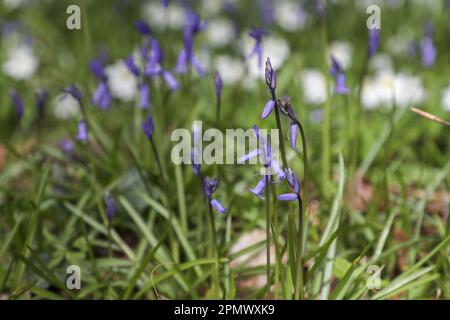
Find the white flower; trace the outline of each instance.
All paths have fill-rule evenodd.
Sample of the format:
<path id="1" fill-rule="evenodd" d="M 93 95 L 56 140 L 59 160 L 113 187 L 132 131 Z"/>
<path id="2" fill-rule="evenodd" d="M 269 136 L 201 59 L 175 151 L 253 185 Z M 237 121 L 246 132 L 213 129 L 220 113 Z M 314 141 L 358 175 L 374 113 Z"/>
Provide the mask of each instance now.
<path id="1" fill-rule="evenodd" d="M 369 64 L 369 68 L 374 71 L 380 72 L 385 71 L 391 71 L 393 68 L 393 63 L 391 58 L 388 54 L 382 53 L 376 53 L 370 60 Z"/>
<path id="2" fill-rule="evenodd" d="M 353 52 L 353 48 L 351 44 L 347 42 L 340 41 L 336 41 L 331 44 L 329 48 L 331 56 L 333 56 L 339 63 L 342 67 L 343 69 L 347 69 L 351 65 Z"/>
<path id="3" fill-rule="evenodd" d="M 215 47 L 223 47 L 231 43 L 235 36 L 233 26 L 231 22 L 227 19 L 221 18 L 219 19 L 215 19 L 209 22 L 208 23 L 206 29 L 206 35 L 208 39 L 210 44 Z"/>
<path id="4" fill-rule="evenodd" d="M 392 107 L 394 103 L 401 108 L 412 106 L 414 104 L 422 102 L 426 97 L 426 92 L 422 85 L 420 78 L 415 77 L 405 73 L 401 73 L 395 74 L 390 71 L 383 71 L 375 75 L 375 77 L 366 79 L 363 85 L 362 96 L 362 102 L 363 106 L 369 109 L 373 109 L 382 106 Z"/>
<path id="5" fill-rule="evenodd" d="M 306 12 L 302 8 L 300 4 L 293 1 L 282 1 L 275 6 L 275 21 L 280 27 L 286 31 L 293 32 L 300 30 L 304 28 L 307 22 L 308 17 Z"/>
<path id="6" fill-rule="evenodd" d="M 182 7 L 174 3 L 170 2 L 170 4 L 167 9 L 162 5 L 160 1 L 155 2 L 149 2 L 144 5 L 142 9 L 144 19 L 148 21 L 152 27 L 159 29 L 163 29 L 167 27 L 174 30 L 178 30 L 182 28 L 184 24 L 184 12 Z"/>
<path id="7" fill-rule="evenodd" d="M 105 72 L 108 78 L 108 85 L 110 90 L 113 97 L 125 102 L 130 102 L 135 97 L 137 90 L 137 85 L 138 85 L 136 77 L 130 72 L 124 61 L 121 60 L 112 65 L 110 65 L 105 68 Z"/>
<path id="8" fill-rule="evenodd" d="M 60 119 L 66 119 L 71 118 L 77 115 L 80 111 L 79 102 L 73 97 L 69 94 L 60 94 L 60 95 L 56 97 L 53 103 L 54 107 L 54 116 Z"/>
<path id="9" fill-rule="evenodd" d="M 7 55 L 7 59 L 3 65 L 3 72 L 7 75 L 17 80 L 25 80 L 31 78 L 37 69 L 39 62 L 37 57 L 35 56 L 31 47 L 27 45 L 20 45 L 10 49 Z"/>
<path id="10" fill-rule="evenodd" d="M 24 5 L 27 1 L 28 0 L 3 0 L 3 2 L 4 6 L 10 10 L 18 8 Z"/>
<path id="11" fill-rule="evenodd" d="M 229 84 L 227 85 L 233 84 L 239 81 L 242 77 L 244 73 L 244 65 L 240 59 L 234 58 L 228 55 L 220 55 L 216 57 L 215 63 L 216 67 L 222 78 L 224 84 Z"/>
<path id="12" fill-rule="evenodd" d="M 442 95 L 442 99 L 441 103 L 444 109 L 445 110 L 450 112 L 450 84 L 448 87 L 443 90 Z"/>
<path id="13" fill-rule="evenodd" d="M 325 75 L 321 72 L 317 70 L 311 69 L 305 69 L 299 76 L 300 83 L 302 88 L 304 101 L 308 104 L 321 104 L 325 102 L 327 97 L 327 90 L 326 79 Z"/>

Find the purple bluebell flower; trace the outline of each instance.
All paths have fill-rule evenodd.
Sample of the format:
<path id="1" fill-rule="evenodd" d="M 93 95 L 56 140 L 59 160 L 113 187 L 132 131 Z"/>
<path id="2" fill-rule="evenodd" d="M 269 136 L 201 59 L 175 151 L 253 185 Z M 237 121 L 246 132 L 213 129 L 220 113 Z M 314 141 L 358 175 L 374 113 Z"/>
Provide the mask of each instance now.
<path id="1" fill-rule="evenodd" d="M 216 70 L 214 79 L 215 83 L 216 93 L 217 97 L 221 98 L 220 97 L 222 96 L 222 92 L 223 84 L 221 76 L 219 72 L 219 71 Z"/>
<path id="2" fill-rule="evenodd" d="M 213 208 L 220 213 L 225 214 L 228 210 L 216 199 L 212 198 L 212 194 L 217 190 L 218 186 L 218 179 L 216 178 L 210 179 L 209 177 L 205 177 L 203 185 L 203 191 L 209 202 L 212 207 Z"/>
<path id="3" fill-rule="evenodd" d="M 376 52 L 379 46 L 381 29 L 369 29 L 369 33 L 368 50 L 368 55 L 369 57 L 373 56 Z"/>
<path id="4" fill-rule="evenodd" d="M 180 74 L 187 72 L 188 65 L 192 65 L 196 71 L 202 77 L 205 73 L 199 62 L 194 55 L 194 39 L 197 34 L 205 28 L 205 23 L 201 21 L 200 17 L 195 11 L 187 9 L 185 15 L 185 24 L 183 34 L 183 39 L 184 45 L 178 57 L 176 66 L 175 71 Z"/>
<path id="5" fill-rule="evenodd" d="M 330 74 L 335 77 L 336 81 L 335 88 L 335 92 L 336 94 L 345 95 L 349 93 L 349 90 L 346 85 L 346 80 L 345 73 L 343 69 L 337 60 L 332 56 L 331 55 L 331 60 L 332 62 L 330 70 Z"/>
<path id="6" fill-rule="evenodd" d="M 273 0 L 260 0 L 260 8 L 261 16 L 262 20 L 265 25 L 270 25 L 274 22 L 275 17 L 274 11 L 275 12 L 274 4 Z"/>
<path id="7" fill-rule="evenodd" d="M 102 64 L 99 60 L 93 59 L 90 63 L 90 68 L 92 72 L 100 81 L 94 93 L 92 100 L 92 104 L 105 110 L 109 110 L 112 100 L 112 96 L 109 89 L 107 82 L 107 77 Z"/>
<path id="8" fill-rule="evenodd" d="M 276 88 L 277 81 L 277 77 L 276 72 L 273 68 L 269 56 L 266 61 L 265 70 L 265 80 L 268 87 L 271 92 L 274 92 Z"/>
<path id="9" fill-rule="evenodd" d="M 126 65 L 129 70 L 134 76 L 139 77 L 140 75 L 140 71 L 136 64 L 135 63 L 134 58 L 132 55 L 128 55 L 130 56 L 126 57 L 124 61 Z"/>
<path id="10" fill-rule="evenodd" d="M 114 199 L 110 194 L 108 191 L 104 196 L 104 200 L 106 209 L 106 214 L 110 222 L 114 217 L 117 209 L 117 205 Z"/>
<path id="11" fill-rule="evenodd" d="M 165 70 L 162 72 L 163 78 L 171 91 L 174 91 L 178 89 L 179 88 L 179 84 L 178 82 L 173 75 L 169 71 Z"/>
<path id="12" fill-rule="evenodd" d="M 290 193 L 278 195 L 278 200 L 283 201 L 294 201 L 300 199 L 301 195 L 300 196 L 301 188 L 298 179 L 294 171 L 290 169 L 286 169 L 286 174 L 285 176 L 288 183 L 290 187 L 292 192 Z"/>
<path id="13" fill-rule="evenodd" d="M 10 89 L 9 91 L 9 95 L 12 103 L 15 108 L 18 119 L 21 120 L 23 116 L 24 110 L 24 104 L 22 99 L 16 90 Z"/>
<path id="14" fill-rule="evenodd" d="M 254 150 L 249 153 L 238 159 L 238 164 L 241 164 L 257 156 L 260 156 L 262 163 L 266 170 L 264 175 L 255 188 L 249 190 L 260 198 L 261 196 L 266 184 L 266 176 L 268 176 L 270 181 L 272 180 L 271 177 L 272 173 L 275 173 L 279 179 L 283 179 L 285 174 L 281 168 L 279 164 L 274 158 L 274 154 L 273 154 L 269 139 L 269 135 L 265 140 L 261 135 L 258 127 L 254 125 L 253 129 L 259 145 L 258 149 Z"/>
<path id="15" fill-rule="evenodd" d="M 267 35 L 268 31 L 264 29 L 252 27 L 252 28 L 249 34 L 251 38 L 255 39 L 255 44 L 250 54 L 249 53 L 249 57 L 253 56 L 255 54 L 257 55 L 258 65 L 260 67 L 262 67 L 262 45 L 263 37 Z"/>
<path id="16" fill-rule="evenodd" d="M 436 58 L 437 52 L 433 42 L 434 26 L 430 23 L 426 23 L 424 29 L 424 36 L 421 43 L 421 47 L 422 65 L 427 68 L 428 68 L 434 65 Z"/>
<path id="17" fill-rule="evenodd" d="M 110 107 L 112 100 L 112 96 L 109 90 L 109 88 L 106 82 L 100 82 L 97 87 L 94 93 L 92 100 L 93 105 L 94 105 L 103 109 L 104 110 L 108 110 Z"/>
<path id="18" fill-rule="evenodd" d="M 170 71 L 166 70 L 162 67 L 163 59 L 163 54 L 158 41 L 155 39 L 151 39 L 151 51 L 149 55 L 145 58 L 146 60 L 145 75 L 151 78 L 157 76 L 161 76 L 168 86 L 171 91 L 175 91 L 179 87 L 179 83 L 175 78 Z"/>
<path id="19" fill-rule="evenodd" d="M 42 89 L 38 91 L 35 96 L 36 106 L 39 118 L 41 119 L 44 118 L 45 114 L 45 106 L 48 99 L 48 90 L 46 89 Z"/>
<path id="20" fill-rule="evenodd" d="M 59 145 L 61 150 L 66 154 L 66 156 L 70 157 L 73 155 L 74 145 L 72 141 L 73 140 L 67 139 L 63 139 L 65 140 L 61 141 Z"/>
<path id="21" fill-rule="evenodd" d="M 147 36 L 151 34 L 151 29 L 149 25 L 144 21 L 140 20 L 139 20 L 135 22 L 134 25 L 138 32 L 142 35 Z"/>
<path id="22" fill-rule="evenodd" d="M 148 139 L 149 140 L 151 140 L 154 132 L 155 127 L 154 124 L 153 119 L 151 115 L 149 115 L 146 121 L 142 123 L 142 127 L 144 132 Z"/>
<path id="23" fill-rule="evenodd" d="M 169 0 L 161 0 L 162 5 L 166 8 L 168 8 L 169 4 Z"/>
<path id="24" fill-rule="evenodd" d="M 271 113 L 274 108 L 275 104 L 275 101 L 271 99 L 266 103 L 266 104 L 263 110 L 263 112 L 261 116 L 262 119 L 266 119 Z"/>
<path id="25" fill-rule="evenodd" d="M 198 151 L 194 148 L 191 150 L 190 157 L 191 155 L 191 163 L 193 171 L 195 175 L 200 177 L 201 175 L 201 165 L 199 159 Z"/>
<path id="26" fill-rule="evenodd" d="M 88 133 L 87 125 L 84 119 L 82 120 L 80 120 L 78 124 L 78 132 L 76 138 L 76 140 L 84 142 L 87 142 L 89 138 Z"/>
<path id="27" fill-rule="evenodd" d="M 139 87 L 139 97 L 140 95 L 139 104 L 140 108 L 145 109 L 149 108 L 150 104 L 150 88 L 148 84 L 144 83 L 142 83 Z"/>
<path id="28" fill-rule="evenodd" d="M 81 103 L 82 97 L 82 95 L 80 91 L 76 85 L 75 84 L 71 84 L 70 86 L 66 88 L 62 88 L 62 92 L 66 94 L 70 95 L 80 103 Z"/>
<path id="29" fill-rule="evenodd" d="M 290 125 L 290 138 L 291 146 L 294 151 L 296 150 L 296 145 L 298 134 L 298 130 L 299 130 L 298 126 L 296 122 L 292 121 Z"/>
<path id="30" fill-rule="evenodd" d="M 320 19 L 324 18 L 326 14 L 326 6 L 324 1 L 322 0 L 315 0 L 315 11 L 317 15 Z"/>

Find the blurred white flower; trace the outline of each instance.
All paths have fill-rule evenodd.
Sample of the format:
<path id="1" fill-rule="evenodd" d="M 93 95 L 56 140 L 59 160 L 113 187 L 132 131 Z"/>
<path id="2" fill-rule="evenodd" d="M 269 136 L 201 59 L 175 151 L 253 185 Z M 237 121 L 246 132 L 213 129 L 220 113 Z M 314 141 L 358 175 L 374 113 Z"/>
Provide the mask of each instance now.
<path id="1" fill-rule="evenodd" d="M 377 72 L 386 71 L 391 71 L 393 68 L 393 63 L 391 58 L 388 54 L 382 53 L 377 53 L 370 59 L 369 66 L 370 70 L 377 71 Z"/>
<path id="2" fill-rule="evenodd" d="M 227 85 L 233 84 L 239 81 L 242 77 L 244 73 L 244 69 L 245 67 L 243 63 L 240 59 L 232 57 L 228 55 L 218 55 L 215 60 L 215 65 L 221 76 L 224 84 L 229 84 Z"/>
<path id="3" fill-rule="evenodd" d="M 327 90 L 326 79 L 325 75 L 321 72 L 317 70 L 313 69 L 304 69 L 299 75 L 299 79 L 302 89 L 304 102 L 308 104 L 321 104 L 325 102 L 327 97 Z"/>
<path id="4" fill-rule="evenodd" d="M 138 85 L 136 77 L 130 72 L 124 61 L 120 60 L 114 64 L 110 65 L 105 68 L 105 72 L 108 78 L 108 85 L 110 90 L 113 97 L 125 102 L 129 102 L 135 97 L 137 90 L 137 85 Z"/>
<path id="5" fill-rule="evenodd" d="M 450 112 L 450 85 L 444 89 L 442 93 L 442 99 L 441 103 L 444 109 L 445 110 L 449 112 Z"/>
<path id="6" fill-rule="evenodd" d="M 28 45 L 18 45 L 18 46 L 11 48 L 7 54 L 7 59 L 3 65 L 3 72 L 7 75 L 17 80 L 25 80 L 31 78 L 37 69 L 39 62 L 38 58 L 34 55 L 32 47 Z"/>
<path id="7" fill-rule="evenodd" d="M 336 41 L 332 43 L 331 44 L 329 48 L 330 52 L 330 53 L 340 64 L 343 68 L 343 69 L 347 69 L 351 65 L 353 52 L 353 47 L 350 43 L 341 41 Z"/>
<path id="8" fill-rule="evenodd" d="M 294 1 L 280 1 L 275 7 L 275 21 L 282 29 L 286 31 L 293 32 L 304 29 L 306 25 L 308 18 L 307 14 L 302 8 L 300 4 Z"/>
<path id="9" fill-rule="evenodd" d="M 53 103 L 54 109 L 54 115 L 59 119 L 66 119 L 74 117 L 79 114 L 80 110 L 79 103 L 76 99 L 69 94 L 59 94 L 55 99 Z"/>
<path id="10" fill-rule="evenodd" d="M 423 86 L 420 78 L 404 73 L 395 74 L 390 71 L 384 71 L 376 74 L 374 77 L 366 79 L 363 85 L 362 94 L 362 103 L 365 108 L 369 109 L 373 109 L 381 106 L 392 107 L 395 103 L 397 107 L 403 108 L 411 106 L 417 103 L 423 102 L 426 97 L 426 92 Z"/>
<path id="11" fill-rule="evenodd" d="M 167 9 L 161 3 L 161 1 L 156 1 L 154 2 L 148 2 L 142 6 L 142 10 L 143 18 L 149 22 L 151 27 L 155 28 L 160 29 L 167 27 L 174 30 L 178 30 L 182 28 L 184 24 L 184 13 L 183 9 L 180 5 L 171 2 Z"/>
<path id="12" fill-rule="evenodd" d="M 3 0 L 3 4 L 6 8 L 10 10 L 18 8 L 26 4 L 27 0 Z"/>
<path id="13" fill-rule="evenodd" d="M 231 22 L 227 19 L 223 18 L 215 19 L 208 22 L 206 29 L 206 35 L 209 42 L 213 47 L 223 47 L 231 43 L 235 36 L 233 26 Z"/>

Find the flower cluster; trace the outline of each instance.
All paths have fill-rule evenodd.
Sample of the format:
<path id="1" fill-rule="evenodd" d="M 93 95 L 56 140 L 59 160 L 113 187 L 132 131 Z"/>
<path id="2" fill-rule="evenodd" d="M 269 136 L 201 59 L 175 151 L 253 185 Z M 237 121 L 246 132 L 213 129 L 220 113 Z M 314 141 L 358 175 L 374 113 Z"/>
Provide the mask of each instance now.
<path id="1" fill-rule="evenodd" d="M 205 177 L 204 181 L 203 188 L 204 193 L 208 200 L 210 205 L 218 212 L 223 214 L 227 212 L 228 210 L 216 199 L 212 198 L 212 194 L 217 190 L 218 186 L 218 179 L 213 177 L 212 181 L 209 177 Z"/>

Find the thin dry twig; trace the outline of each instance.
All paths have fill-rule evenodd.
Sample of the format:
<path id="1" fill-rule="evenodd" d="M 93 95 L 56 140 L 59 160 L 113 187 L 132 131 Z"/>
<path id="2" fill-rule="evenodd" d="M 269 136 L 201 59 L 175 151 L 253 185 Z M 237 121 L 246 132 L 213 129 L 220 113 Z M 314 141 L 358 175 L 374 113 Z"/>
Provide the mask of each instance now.
<path id="1" fill-rule="evenodd" d="M 450 122 L 448 122 L 438 117 L 420 109 L 413 107 L 410 110 L 418 114 L 423 117 L 435 122 L 445 125 L 450 126 Z"/>

